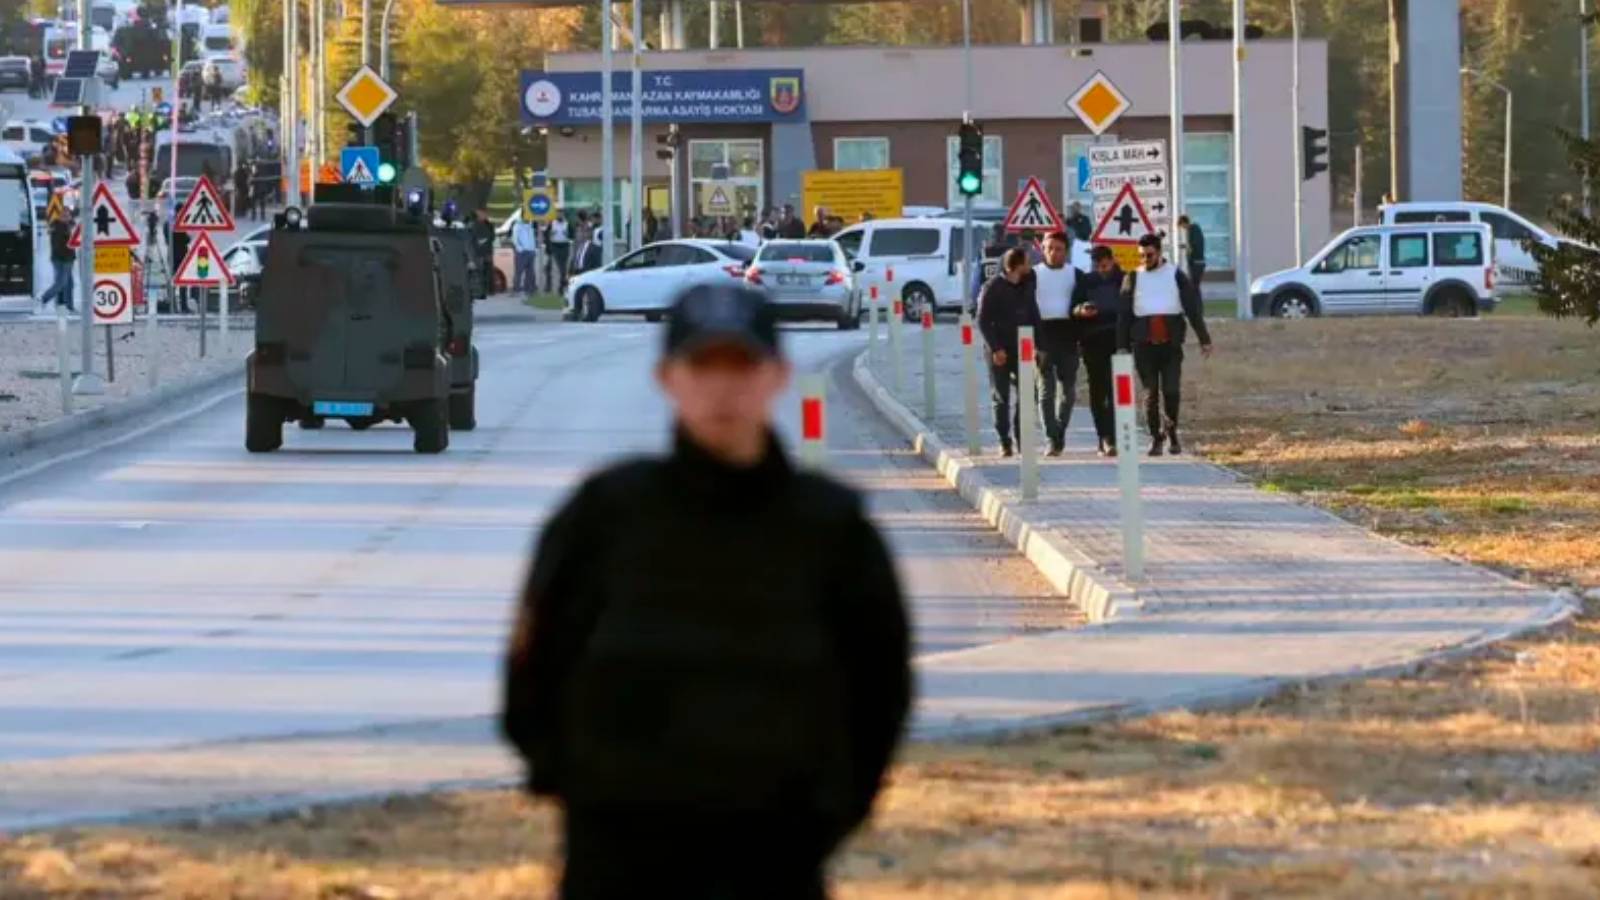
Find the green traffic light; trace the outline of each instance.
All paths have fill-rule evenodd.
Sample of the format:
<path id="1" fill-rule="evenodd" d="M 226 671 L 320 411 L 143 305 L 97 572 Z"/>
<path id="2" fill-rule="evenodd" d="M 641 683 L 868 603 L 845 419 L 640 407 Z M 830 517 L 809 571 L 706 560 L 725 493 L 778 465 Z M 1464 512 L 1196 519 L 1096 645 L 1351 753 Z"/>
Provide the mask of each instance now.
<path id="1" fill-rule="evenodd" d="M 982 193 L 981 179 L 978 175 L 969 172 L 961 175 L 959 181 L 959 188 L 962 194 L 970 196 Z"/>
<path id="2" fill-rule="evenodd" d="M 377 175 L 379 183 L 387 184 L 393 182 L 398 174 L 396 168 L 392 163 L 386 162 L 381 162 L 378 168 Z"/>

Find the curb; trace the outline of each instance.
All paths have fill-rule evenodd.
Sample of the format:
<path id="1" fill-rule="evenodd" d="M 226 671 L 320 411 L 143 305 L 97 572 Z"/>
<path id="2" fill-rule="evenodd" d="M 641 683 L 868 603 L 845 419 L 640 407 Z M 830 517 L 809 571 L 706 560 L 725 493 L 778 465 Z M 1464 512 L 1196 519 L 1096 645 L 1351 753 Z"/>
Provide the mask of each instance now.
<path id="1" fill-rule="evenodd" d="M 1123 619 L 1140 611 L 1143 605 L 1136 591 L 1108 575 L 1088 556 L 1060 535 L 1035 528 L 1027 519 L 1021 505 L 1002 498 L 998 487 L 980 472 L 978 466 L 964 454 L 955 453 L 926 424 L 880 384 L 867 365 L 867 353 L 860 354 L 853 364 L 854 379 L 883 416 L 909 438 L 914 449 L 991 524 L 1027 558 L 1056 590 L 1083 610 L 1092 624 Z"/>
<path id="2" fill-rule="evenodd" d="M 0 459 L 61 442 L 95 429 L 120 424 L 170 404 L 179 403 L 216 389 L 231 381 L 243 378 L 245 363 L 241 360 L 223 371 L 195 377 L 185 381 L 160 386 L 154 391 L 85 411 L 14 434 L 0 435 Z"/>

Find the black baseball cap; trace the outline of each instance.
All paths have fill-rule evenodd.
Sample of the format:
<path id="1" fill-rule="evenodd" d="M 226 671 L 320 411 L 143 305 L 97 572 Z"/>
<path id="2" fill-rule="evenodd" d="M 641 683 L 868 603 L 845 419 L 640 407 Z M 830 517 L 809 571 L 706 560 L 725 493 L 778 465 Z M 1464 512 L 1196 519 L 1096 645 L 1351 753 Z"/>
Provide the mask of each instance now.
<path id="1" fill-rule="evenodd" d="M 709 346 L 729 345 L 742 347 L 761 358 L 782 356 L 779 344 L 776 309 L 764 293 L 741 283 L 699 285 L 689 289 L 678 297 L 669 313 L 663 352 L 668 357 L 684 355 Z"/>

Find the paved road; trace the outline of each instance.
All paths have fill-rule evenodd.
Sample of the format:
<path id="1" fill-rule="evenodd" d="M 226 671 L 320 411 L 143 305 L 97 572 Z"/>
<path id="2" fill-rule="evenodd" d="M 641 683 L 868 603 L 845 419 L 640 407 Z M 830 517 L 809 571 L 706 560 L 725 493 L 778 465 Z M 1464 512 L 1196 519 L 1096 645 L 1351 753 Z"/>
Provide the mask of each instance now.
<path id="1" fill-rule="evenodd" d="M 510 773 L 480 718 L 494 712 L 499 659 L 512 598 L 539 520 L 592 466 L 628 453 L 662 447 L 669 420 L 649 379 L 658 333 L 654 326 L 624 322 L 595 325 L 537 324 L 484 328 L 479 430 L 455 435 L 450 452 L 434 458 L 411 454 L 409 432 L 394 426 L 357 434 L 335 424 L 321 432 L 290 431 L 284 452 L 250 457 L 242 450 L 242 400 L 233 392 L 204 411 L 77 458 L 19 462 L 0 474 L 0 825 L 283 795 L 342 793 Z M 919 653 L 947 652 L 1063 625 L 1073 617 L 1039 577 L 928 471 L 855 393 L 844 364 L 862 344 L 860 336 L 801 329 L 788 336 L 800 368 L 834 372 L 829 423 L 838 471 L 872 492 L 873 513 L 887 527 L 915 601 Z M 799 402 L 789 398 L 783 427 L 792 435 Z"/>

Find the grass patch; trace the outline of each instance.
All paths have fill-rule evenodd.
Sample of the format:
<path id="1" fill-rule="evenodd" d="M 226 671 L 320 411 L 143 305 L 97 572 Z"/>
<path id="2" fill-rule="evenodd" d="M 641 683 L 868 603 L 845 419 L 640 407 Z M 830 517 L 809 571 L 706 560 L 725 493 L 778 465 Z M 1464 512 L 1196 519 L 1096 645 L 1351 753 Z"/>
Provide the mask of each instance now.
<path id="1" fill-rule="evenodd" d="M 1600 609 L 1593 603 L 1572 625 L 1409 675 L 1292 691 L 1246 709 L 1204 714 L 1176 713 L 1004 743 L 913 746 L 896 768 L 875 820 L 833 862 L 840 900 L 1287 897 L 1595 897 L 1600 888 Z M 1492 317 L 1475 322 L 1392 319 L 1220 325 L 1217 357 L 1188 366 L 1188 424 L 1192 445 L 1241 471 L 1387 534 L 1557 585 L 1600 587 L 1600 332 L 1539 318 Z M 0 897 L 501 898 L 546 896 L 558 874 L 558 811 L 508 791 L 427 797 L 204 828 L 91 829 L 0 841 Z"/>
<path id="2" fill-rule="evenodd" d="M 534 294 L 528 296 L 523 300 L 524 304 L 535 309 L 558 311 L 565 308 L 564 301 L 558 294 Z"/>

